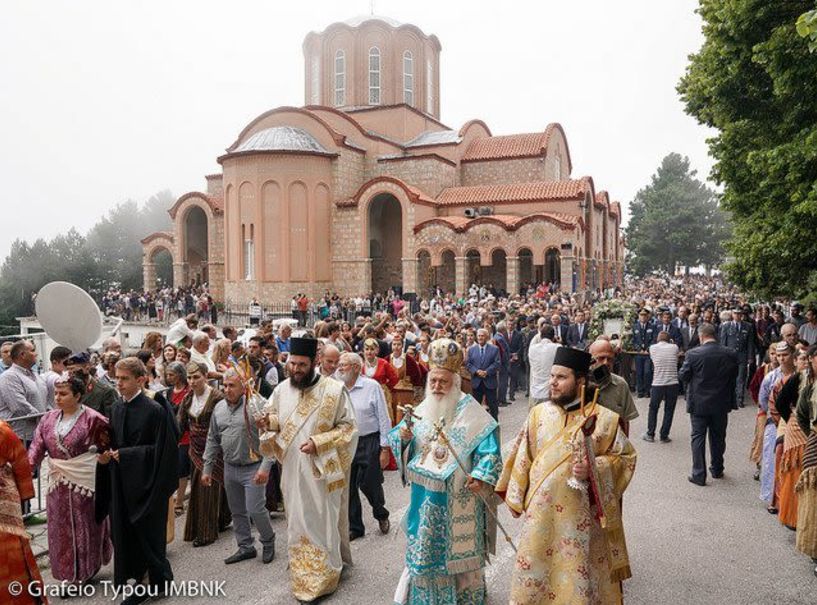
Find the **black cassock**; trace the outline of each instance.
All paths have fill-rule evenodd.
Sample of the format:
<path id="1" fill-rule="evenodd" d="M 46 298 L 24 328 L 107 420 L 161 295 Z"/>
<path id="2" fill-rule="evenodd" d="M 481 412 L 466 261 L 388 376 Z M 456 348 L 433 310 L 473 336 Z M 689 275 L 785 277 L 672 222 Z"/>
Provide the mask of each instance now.
<path id="1" fill-rule="evenodd" d="M 159 586 L 173 579 L 172 570 L 166 556 L 166 533 L 169 499 L 178 487 L 178 427 L 172 412 L 162 399 L 154 400 L 142 393 L 129 402 L 118 401 L 113 405 L 111 415 L 111 449 L 119 451 L 119 462 L 112 460 L 108 465 L 110 473 L 98 472 L 98 489 L 97 516 L 104 515 L 109 506 L 114 554 L 114 579 L 116 584 L 125 584 L 130 578 L 140 582 L 147 571 L 150 584 Z"/>

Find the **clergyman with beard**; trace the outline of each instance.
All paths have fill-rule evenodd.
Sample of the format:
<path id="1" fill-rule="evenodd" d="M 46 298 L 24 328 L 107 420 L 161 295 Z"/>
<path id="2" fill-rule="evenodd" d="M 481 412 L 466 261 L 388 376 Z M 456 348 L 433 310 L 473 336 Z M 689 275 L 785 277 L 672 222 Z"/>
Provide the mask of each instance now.
<path id="1" fill-rule="evenodd" d="M 400 604 L 443 603 L 484 603 L 486 598 L 484 567 L 494 542 L 485 503 L 477 494 L 481 493 L 490 500 L 502 466 L 497 422 L 473 397 L 461 391 L 460 369 L 463 363 L 463 354 L 458 344 L 450 339 L 437 339 L 430 346 L 426 396 L 415 412 L 420 418 L 411 423 L 407 415 L 388 435 L 404 484 L 411 483 L 411 499 L 403 524 L 407 539 L 405 565 L 393 602 Z M 450 446 L 435 436 L 435 423 L 444 427 Z M 459 465 L 457 458 L 463 463 L 464 471 Z"/>
<path id="2" fill-rule="evenodd" d="M 533 407 L 512 448 L 496 489 L 516 517 L 525 516 L 511 584 L 511 605 L 544 603 L 548 594 L 566 597 L 572 603 L 621 603 L 620 582 L 631 576 L 620 509 L 621 497 L 635 470 L 636 452 L 620 427 L 618 414 L 604 407 L 581 400 L 592 358 L 590 354 L 576 349 L 560 348 L 556 353 L 551 371 L 550 400 Z M 595 456 L 592 469 L 581 448 L 586 444 L 582 426 L 592 430 L 591 441 Z M 588 482 L 592 477 L 598 491 L 590 489 Z M 560 548 L 559 544 L 570 544 L 570 548 Z"/>
<path id="3" fill-rule="evenodd" d="M 283 467 L 281 485 L 287 516 L 287 528 L 290 587 L 296 599 L 301 602 L 310 602 L 336 591 L 344 565 L 351 565 L 348 523 L 347 502 L 344 496 L 348 485 L 351 463 L 357 446 L 358 432 L 350 397 L 342 382 L 322 375 L 317 368 L 317 340 L 291 337 L 288 342 L 289 352 L 287 362 L 289 377 L 278 385 L 264 410 L 264 416 L 256 421 L 263 432 L 261 448 L 264 455 L 274 455 Z"/>

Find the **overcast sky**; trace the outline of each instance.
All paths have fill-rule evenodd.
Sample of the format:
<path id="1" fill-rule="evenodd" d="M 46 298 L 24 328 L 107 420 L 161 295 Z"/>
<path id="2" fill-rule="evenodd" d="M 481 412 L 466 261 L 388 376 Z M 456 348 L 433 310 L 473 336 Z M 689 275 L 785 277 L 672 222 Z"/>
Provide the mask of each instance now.
<path id="1" fill-rule="evenodd" d="M 54 2 L 3 0 L 0 16 L 0 166 L 3 226 L 0 230 L 0 258 L 5 257 L 14 238 L 50 237 L 74 225 L 84 232 L 112 205 L 130 198 L 140 201 L 165 188 L 177 195 L 205 188 L 204 175 L 219 171 L 216 159 L 250 120 L 276 105 L 304 105 L 302 38 L 311 30 L 321 30 L 331 23 L 370 12 L 370 0 L 250 1 L 82 0 Z M 541 131 L 550 122 L 560 122 L 566 131 L 576 177 L 588 174 L 625 207 L 669 151 L 688 155 L 700 175 L 708 176 L 712 163 L 704 140 L 710 133 L 685 114 L 674 89 L 690 55 L 703 43 L 694 0 L 481 1 L 376 0 L 375 13 L 414 24 L 441 40 L 441 120 L 455 130 L 472 117 L 484 120 L 495 134 Z"/>

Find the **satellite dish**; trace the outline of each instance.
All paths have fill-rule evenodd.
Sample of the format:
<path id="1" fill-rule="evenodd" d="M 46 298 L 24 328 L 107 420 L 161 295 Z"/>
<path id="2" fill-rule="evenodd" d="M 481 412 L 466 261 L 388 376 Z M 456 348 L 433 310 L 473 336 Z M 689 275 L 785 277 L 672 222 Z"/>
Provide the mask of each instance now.
<path id="1" fill-rule="evenodd" d="M 75 351 L 85 351 L 100 338 L 102 331 L 102 318 L 98 306 L 91 296 L 81 288 L 68 282 L 56 281 L 47 284 L 39 290 L 35 303 L 35 311 L 39 322 L 50 338 L 59 344 Z"/>

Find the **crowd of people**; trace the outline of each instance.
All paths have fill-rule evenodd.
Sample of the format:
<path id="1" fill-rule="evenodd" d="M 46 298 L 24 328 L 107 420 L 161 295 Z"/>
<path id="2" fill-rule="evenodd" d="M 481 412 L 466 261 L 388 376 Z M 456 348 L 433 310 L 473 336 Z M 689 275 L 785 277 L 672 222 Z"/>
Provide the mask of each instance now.
<path id="1" fill-rule="evenodd" d="M 622 496 L 636 469 L 637 452 L 630 438 L 630 423 L 638 414 L 633 395 L 650 399 L 645 443 L 669 442 L 677 397 L 684 392 L 692 427 L 692 484 L 722 477 L 728 413 L 745 406 L 746 391 L 759 406 L 752 458 L 768 510 L 797 533 L 797 549 L 817 558 L 817 399 L 813 387 L 817 354 L 817 311 L 784 300 L 755 305 L 716 276 L 654 276 L 590 295 L 562 293 L 554 283 L 527 287 L 513 296 L 473 285 L 463 297 L 435 292 L 411 305 L 392 292 L 378 298 L 324 299 L 328 312 L 308 327 L 273 321 L 250 308 L 246 326 L 224 326 L 197 307 L 205 292 L 165 293 L 183 304 L 166 333 L 150 332 L 139 351 L 124 351 L 118 338 L 108 338 L 100 351 L 52 350 L 49 371 L 40 375 L 33 343 L 22 340 L 0 346 L 0 439 L 0 465 L 6 469 L 0 501 L 27 501 L 33 496 L 32 473 L 48 458 L 47 517 L 72 520 L 47 526 L 53 578 L 71 583 L 88 582 L 113 558 L 114 582 L 145 587 L 124 599 L 130 605 L 161 594 L 174 577 L 165 549 L 175 538 L 175 517 L 185 516 L 182 541 L 205 548 L 231 527 L 237 550 L 223 562 L 230 565 L 256 558 L 269 565 L 277 554 L 271 515 L 286 514 L 290 588 L 298 602 L 311 602 L 335 591 L 352 556 L 349 543 L 367 532 L 361 492 L 369 504 L 380 535 L 392 532 L 388 497 L 383 488 L 383 472 L 397 471 L 412 493 L 403 523 L 407 536 L 405 565 L 395 590 L 395 603 L 485 603 L 485 567 L 493 547 L 497 506 L 506 505 L 514 517 L 525 516 L 516 554 L 510 603 L 620 603 L 622 582 L 631 576 L 621 512 Z M 13 529 L 0 538 L 0 553 L 9 553 L 10 582 L 40 579 L 26 537 L 22 511 L 0 517 L 0 525 Z M 602 331 L 592 320 L 599 302 L 617 300 L 637 310 L 629 340 Z M 499 438 L 503 406 L 528 405 L 528 418 L 504 457 Z M 293 317 L 300 322 L 312 302 L 301 294 L 293 297 Z M 105 308 L 115 308 L 134 295 L 110 291 Z"/>
<path id="2" fill-rule="evenodd" d="M 166 287 L 153 290 L 144 290 L 111 288 L 103 292 L 92 292 L 104 315 L 120 317 L 127 321 L 163 324 L 194 313 L 202 321 L 218 322 L 218 308 L 206 285 L 184 287 Z"/>

